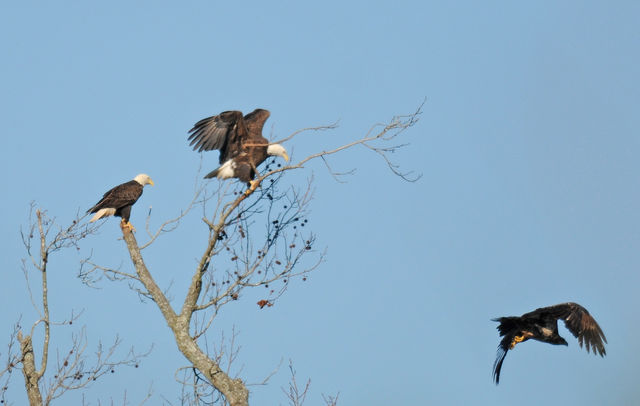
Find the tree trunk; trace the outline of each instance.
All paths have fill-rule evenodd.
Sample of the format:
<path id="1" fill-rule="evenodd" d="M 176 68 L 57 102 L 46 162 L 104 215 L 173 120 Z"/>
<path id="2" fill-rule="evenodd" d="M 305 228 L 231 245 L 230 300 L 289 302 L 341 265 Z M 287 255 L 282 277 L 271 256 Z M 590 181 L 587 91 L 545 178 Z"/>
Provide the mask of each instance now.
<path id="1" fill-rule="evenodd" d="M 25 380 L 25 384 L 30 406 L 43 406 L 42 397 L 38 385 L 39 377 L 35 365 L 32 341 L 31 336 L 22 337 L 22 332 L 18 332 L 18 339 L 20 343 L 22 358 L 21 362 L 23 366 L 22 371 Z"/>
<path id="2" fill-rule="evenodd" d="M 132 232 L 127 229 L 123 229 L 123 235 L 138 276 L 162 313 L 168 325 L 174 334 L 178 348 L 182 353 L 206 378 L 225 398 L 231 406 L 248 406 L 249 391 L 241 379 L 233 379 L 221 369 L 219 365 L 203 352 L 189 333 L 190 311 L 177 315 L 164 294 L 150 274 L 142 258 L 138 244 Z"/>

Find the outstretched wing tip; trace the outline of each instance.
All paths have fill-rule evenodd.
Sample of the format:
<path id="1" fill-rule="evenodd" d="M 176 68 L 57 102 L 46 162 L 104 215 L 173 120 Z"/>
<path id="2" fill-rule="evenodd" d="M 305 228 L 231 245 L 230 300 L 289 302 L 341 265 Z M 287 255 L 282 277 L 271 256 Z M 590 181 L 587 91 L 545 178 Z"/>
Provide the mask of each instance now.
<path id="1" fill-rule="evenodd" d="M 606 356 L 605 344 L 607 341 L 604 333 L 593 316 L 589 313 L 587 309 L 577 303 L 569 302 L 564 304 L 555 306 L 559 311 L 558 318 L 563 319 L 566 327 L 578 340 L 579 346 L 584 347 L 587 352 L 591 352 L 602 357 Z"/>

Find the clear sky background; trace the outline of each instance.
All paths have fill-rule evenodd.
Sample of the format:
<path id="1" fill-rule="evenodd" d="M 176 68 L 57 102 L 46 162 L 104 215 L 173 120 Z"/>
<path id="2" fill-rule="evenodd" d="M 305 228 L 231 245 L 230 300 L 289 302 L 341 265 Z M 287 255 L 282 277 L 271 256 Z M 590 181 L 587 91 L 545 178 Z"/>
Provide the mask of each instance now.
<path id="1" fill-rule="evenodd" d="M 28 300 L 19 260 L 25 255 L 18 231 L 28 223 L 29 203 L 33 201 L 64 224 L 96 202 L 107 189 L 145 171 L 155 180 L 134 208 L 131 221 L 141 229 L 149 206 L 153 206 L 152 226 L 176 215 L 189 203 L 201 158 L 186 143 L 187 130 L 199 119 L 231 108 L 248 112 L 260 106 L 272 112 L 265 131 L 279 139 L 300 128 L 341 121 L 337 131 L 305 136 L 286 146 L 296 158 L 359 138 L 375 123 L 414 111 L 426 99 L 420 122 L 402 137 L 411 145 L 393 156 L 404 168 L 424 174 L 418 183 L 401 182 L 374 154 L 356 148 L 330 161 L 336 170 L 358 169 L 346 185 L 335 181 L 320 162 L 305 171 L 315 177 L 316 194 L 308 224 L 318 235 L 318 249 L 327 247 L 328 259 L 306 282 L 296 281 L 273 308 L 259 310 L 253 293 L 226 307 L 213 329 L 213 336 L 236 328 L 241 349 L 238 364 L 247 382 L 259 382 L 284 360 L 281 368 L 267 386 L 250 386 L 252 404 L 286 405 L 287 361 L 292 359 L 301 379 L 312 378 L 308 405 L 321 404 L 321 394 L 340 394 L 341 405 L 438 404 L 462 405 L 541 404 L 635 404 L 639 403 L 640 239 L 639 191 L 640 121 L 640 2 L 543 1 L 539 2 L 229 2 L 47 2 L 2 2 L 0 9 L 0 112 L 2 140 L 0 159 L 2 201 L 0 263 L 3 273 L 0 342 L 5 342 L 19 315 L 27 328 L 37 317 Z M 119 334 L 126 346 L 155 349 L 138 369 L 120 369 L 83 393 L 90 405 L 110 402 L 138 405 L 152 386 L 152 404 L 176 404 L 180 388 L 173 371 L 185 364 L 156 306 L 141 302 L 123 283 L 100 282 L 97 289 L 87 288 L 77 278 L 80 255 L 93 250 L 95 261 L 131 269 L 117 220 L 109 220 L 97 235 L 81 243 L 82 253 L 66 252 L 50 261 L 51 317 L 64 320 L 72 309 L 85 311 L 75 327 L 86 326 L 90 348 Z M 569 348 L 528 341 L 507 355 L 499 387 L 492 384 L 491 371 L 499 338 L 492 319 L 566 301 L 577 301 L 593 313 L 609 340 L 605 359 L 586 353 L 561 324 Z M 197 212 L 182 227 L 145 252 L 152 275 L 180 301 L 205 243 Z M 52 349 L 64 351 L 74 328 L 55 328 Z M 8 396 L 16 405 L 25 404 L 22 376 L 15 375 Z M 203 155 L 205 171 L 217 166 L 216 151 Z M 80 404 L 81 392 L 61 399 L 57 404 Z M 304 178 L 295 175 L 284 181 L 294 183 Z"/>

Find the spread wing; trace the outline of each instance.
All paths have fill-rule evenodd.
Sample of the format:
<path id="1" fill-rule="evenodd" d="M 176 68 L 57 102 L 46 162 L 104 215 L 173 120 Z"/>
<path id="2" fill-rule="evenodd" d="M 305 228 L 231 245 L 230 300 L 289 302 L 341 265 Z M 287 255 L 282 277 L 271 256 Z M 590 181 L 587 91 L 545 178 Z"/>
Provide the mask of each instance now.
<path id="1" fill-rule="evenodd" d="M 249 141 L 254 142 L 259 142 L 264 143 L 265 146 L 268 145 L 268 140 L 262 136 L 262 132 L 265 122 L 270 116 L 270 111 L 263 109 L 257 109 L 243 117 L 246 125 L 248 133 L 249 133 L 248 137 Z"/>
<path id="2" fill-rule="evenodd" d="M 247 127 L 240 111 L 226 111 L 218 115 L 206 118 L 197 122 L 189 132 L 190 134 L 188 138 L 193 149 L 198 152 L 214 150 L 216 149 L 220 150 L 220 163 L 224 162 L 228 159 L 232 158 L 241 152 L 241 148 L 240 141 L 248 135 Z"/>
<path id="3" fill-rule="evenodd" d="M 603 344 L 607 342 L 605 336 L 602 330 L 598 324 L 585 308 L 578 304 L 570 302 L 538 309 L 523 316 L 532 315 L 548 315 L 555 318 L 564 320 L 566 328 L 578 339 L 580 347 L 584 345 L 587 352 L 593 351 L 594 354 L 598 354 L 603 356 L 607 353 Z"/>

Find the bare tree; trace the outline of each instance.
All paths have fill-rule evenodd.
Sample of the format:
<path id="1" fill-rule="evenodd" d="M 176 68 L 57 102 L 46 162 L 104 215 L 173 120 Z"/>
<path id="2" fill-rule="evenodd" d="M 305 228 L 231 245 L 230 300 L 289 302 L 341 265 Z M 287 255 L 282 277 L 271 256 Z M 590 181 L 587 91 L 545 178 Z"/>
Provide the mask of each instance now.
<path id="1" fill-rule="evenodd" d="M 305 278 L 324 260 L 324 253 L 315 247 L 316 238 L 307 225 L 309 206 L 313 198 L 313 180 L 310 176 L 305 184 L 300 186 L 283 186 L 287 172 L 303 170 L 310 161 L 322 160 L 332 176 L 340 180 L 346 173 L 335 172 L 328 163 L 331 156 L 359 146 L 365 147 L 381 157 L 393 173 L 405 180 L 414 181 L 418 178 L 402 171 L 388 156 L 402 146 L 395 143 L 401 133 L 415 124 L 421 113 L 421 106 L 414 114 L 394 117 L 389 123 L 374 125 L 366 135 L 346 144 L 312 154 L 290 165 L 281 165 L 271 161 L 247 190 L 237 190 L 238 182 L 215 182 L 217 189 L 211 191 L 197 182 L 192 203 L 177 217 L 164 223 L 154 232 L 150 229 L 148 220 L 146 229 L 148 241 L 140 246 L 134 234 L 128 229 L 121 230 L 136 273 L 94 263 L 89 260 L 84 261 L 81 276 L 86 283 L 92 283 L 102 275 L 114 280 L 127 280 L 131 288 L 143 297 L 151 299 L 157 306 L 174 336 L 177 347 L 188 361 L 188 365 L 180 369 L 180 379 L 190 392 L 189 396 L 183 395 L 182 402 L 211 404 L 217 402 L 234 406 L 249 405 L 249 391 L 245 382 L 230 371 L 235 356 L 233 341 L 226 350 L 208 345 L 206 334 L 214 324 L 215 318 L 226 304 L 240 299 L 247 289 L 261 287 L 267 294 L 256 304 L 261 307 L 271 306 L 287 289 L 292 278 Z M 202 211 L 202 224 L 208 231 L 203 250 L 193 272 L 181 306 L 174 308 L 163 289 L 157 283 L 145 262 L 142 251 L 162 235 L 175 229 L 183 218 L 196 208 Z M 308 388 L 298 389 L 296 384 L 287 395 L 294 404 L 302 404 Z M 277 142 L 282 143 L 308 132 L 333 129 L 335 125 L 300 130 Z M 337 398 L 325 397 L 326 404 L 335 404 Z"/>
<path id="2" fill-rule="evenodd" d="M 9 374 L 21 364 L 21 371 L 24 378 L 26 392 L 30 405 L 47 405 L 70 390 L 86 388 L 105 374 L 113 371 L 114 367 L 122 365 L 137 366 L 140 358 L 147 354 L 135 354 L 132 349 L 127 356 L 122 359 L 114 360 L 116 350 L 122 341 L 117 337 L 109 347 L 98 344 L 95 356 L 91 359 L 86 355 L 87 343 L 84 327 L 74 335 L 69 348 L 63 352 L 58 351 L 55 361 L 51 362 L 49 345 L 53 326 L 71 326 L 80 316 L 73 313 L 65 320 L 55 322 L 50 316 L 48 280 L 49 270 L 48 265 L 50 256 L 61 249 L 78 248 L 79 241 L 96 232 L 98 227 L 94 225 L 81 226 L 79 216 L 67 227 L 61 227 L 45 213 L 32 204 L 28 231 L 20 233 L 28 256 L 22 262 L 22 268 L 27 284 L 27 288 L 32 305 L 40 317 L 26 333 L 21 325 L 17 323 L 10 338 L 7 363 L 0 375 Z M 33 346 L 34 334 L 37 328 L 42 328 L 41 354 L 38 361 Z M 33 272 L 39 274 L 40 288 L 37 297 L 31 288 L 30 277 Z M 8 377 L 2 388 L 2 403 L 8 386 Z M 19 344 L 19 349 L 14 350 L 15 343 Z M 49 372 L 52 362 L 54 373 Z"/>
<path id="3" fill-rule="evenodd" d="M 290 359 L 289 365 L 289 369 L 291 376 L 291 378 L 287 389 L 282 388 L 282 390 L 286 396 L 291 406 L 303 406 L 306 400 L 311 384 L 311 379 L 308 378 L 303 388 L 299 386 L 297 380 L 297 371 L 293 368 L 293 363 Z M 334 396 L 322 394 L 324 403 L 328 406 L 336 406 L 339 395 Z"/>

